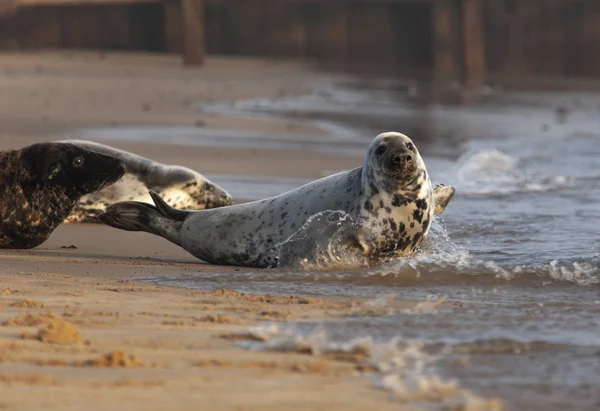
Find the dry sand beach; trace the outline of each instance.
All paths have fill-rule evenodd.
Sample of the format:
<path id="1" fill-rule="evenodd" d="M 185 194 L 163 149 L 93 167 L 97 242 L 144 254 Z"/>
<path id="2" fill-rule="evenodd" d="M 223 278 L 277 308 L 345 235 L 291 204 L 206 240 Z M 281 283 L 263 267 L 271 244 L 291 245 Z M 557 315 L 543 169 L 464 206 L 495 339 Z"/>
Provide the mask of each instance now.
<path id="1" fill-rule="evenodd" d="M 210 272 L 227 275 L 240 270 L 203 264 L 169 242 L 147 234 L 128 233 L 97 225 L 62 225 L 43 246 L 30 251 L 0 251 L 0 409 L 5 410 L 168 410 L 396 410 L 411 406 L 370 383 L 374 371 L 367 348 L 346 352 L 315 353 L 300 345 L 289 352 L 255 351 L 241 348 L 239 341 L 261 339 L 247 330 L 261 321 L 292 322 L 351 315 L 368 307 L 367 301 L 360 298 L 252 295 L 228 290 L 203 291 L 138 283 L 129 278 Z M 77 136 L 74 130 L 89 127 L 113 127 L 119 125 L 186 126 L 270 133 L 293 140 L 295 134 L 318 134 L 308 124 L 235 117 L 199 112 L 191 107 L 191 101 L 233 101 L 244 98 L 293 95 L 317 88 L 322 76 L 293 63 L 238 59 L 212 59 L 200 70 L 181 68 L 177 57 L 92 53 L 22 53 L 0 55 L 0 149 L 18 148 L 34 142 Z M 185 165 L 204 173 L 312 178 L 361 164 L 362 156 L 341 156 L 299 151 L 226 147 L 185 147 L 174 144 L 114 141 L 109 143 L 168 163 Z M 440 383 L 426 395 L 455 395 L 458 388 Z M 475 409 L 500 409 L 498 403 L 473 402 Z M 416 300 L 389 303 L 398 308 L 414 308 Z"/>

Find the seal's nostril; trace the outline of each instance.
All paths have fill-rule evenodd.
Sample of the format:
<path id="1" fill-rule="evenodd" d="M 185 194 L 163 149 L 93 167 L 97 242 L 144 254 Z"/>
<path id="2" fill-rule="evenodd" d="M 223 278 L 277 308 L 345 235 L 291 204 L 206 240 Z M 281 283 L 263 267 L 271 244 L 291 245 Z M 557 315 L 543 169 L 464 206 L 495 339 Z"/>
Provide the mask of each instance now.
<path id="1" fill-rule="evenodd" d="M 393 161 L 395 164 L 399 164 L 401 161 L 401 157 L 400 155 L 396 155 L 393 157 Z"/>
<path id="2" fill-rule="evenodd" d="M 409 162 L 413 160 L 413 157 L 411 155 L 407 155 L 409 156 L 406 156 L 406 160 Z"/>

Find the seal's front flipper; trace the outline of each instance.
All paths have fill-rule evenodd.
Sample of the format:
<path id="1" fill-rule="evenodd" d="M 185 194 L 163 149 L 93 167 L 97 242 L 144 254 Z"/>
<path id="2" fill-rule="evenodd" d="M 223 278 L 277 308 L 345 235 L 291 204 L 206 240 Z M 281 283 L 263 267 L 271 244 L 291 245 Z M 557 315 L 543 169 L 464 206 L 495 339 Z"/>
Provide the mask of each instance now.
<path id="1" fill-rule="evenodd" d="M 370 258 L 374 250 L 372 242 L 368 240 L 368 237 L 363 233 L 359 233 L 354 238 L 355 242 L 354 246 L 359 250 L 360 250 L 361 254 L 368 258 Z"/>
<path id="2" fill-rule="evenodd" d="M 341 237 L 341 243 L 344 245 L 346 249 L 364 257 L 370 259 L 374 251 L 374 246 L 368 234 L 364 230 L 360 229 L 353 229 Z"/>
<path id="3" fill-rule="evenodd" d="M 434 215 L 438 215 L 442 213 L 445 209 L 455 194 L 456 190 L 451 186 L 439 184 L 434 187 L 433 195 L 434 203 Z"/>

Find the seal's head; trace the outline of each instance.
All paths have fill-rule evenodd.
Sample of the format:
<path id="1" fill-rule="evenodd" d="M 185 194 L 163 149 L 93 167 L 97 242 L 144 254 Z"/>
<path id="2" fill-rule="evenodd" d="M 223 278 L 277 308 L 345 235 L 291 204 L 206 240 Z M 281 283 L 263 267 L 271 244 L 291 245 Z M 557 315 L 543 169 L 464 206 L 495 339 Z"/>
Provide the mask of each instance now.
<path id="1" fill-rule="evenodd" d="M 371 143 L 362 172 L 363 205 L 360 211 L 366 233 L 363 238 L 356 240 L 363 252 L 371 258 L 392 257 L 399 255 L 409 255 L 419 246 L 428 233 L 434 214 L 434 204 L 433 189 L 423 160 L 411 139 L 401 133 L 389 132 L 378 135 Z"/>
<path id="2" fill-rule="evenodd" d="M 162 178 L 152 182 L 150 186 L 155 191 L 164 199 L 171 198 L 173 207 L 185 210 L 195 210 L 208 209 L 232 205 L 232 197 L 228 192 L 202 175 L 184 167 L 178 166 L 168 166 L 166 174 Z M 181 193 L 187 194 L 182 197 Z"/>
<path id="3" fill-rule="evenodd" d="M 22 157 L 28 169 L 29 180 L 37 182 L 41 186 L 50 189 L 54 188 L 62 192 L 72 199 L 76 199 L 86 194 L 93 192 L 119 180 L 125 172 L 125 165 L 121 160 L 105 154 L 95 152 L 67 143 L 39 143 L 25 148 L 22 153 Z"/>
<path id="4" fill-rule="evenodd" d="M 370 189 L 373 191 L 383 190 L 389 192 L 394 192 L 402 189 L 412 184 L 420 176 L 420 172 L 425 169 L 424 163 L 419 153 L 417 148 L 410 138 L 402 134 L 394 132 L 388 132 L 381 134 L 374 138 L 368 150 L 365 163 L 365 167 L 363 178 L 375 185 Z"/>

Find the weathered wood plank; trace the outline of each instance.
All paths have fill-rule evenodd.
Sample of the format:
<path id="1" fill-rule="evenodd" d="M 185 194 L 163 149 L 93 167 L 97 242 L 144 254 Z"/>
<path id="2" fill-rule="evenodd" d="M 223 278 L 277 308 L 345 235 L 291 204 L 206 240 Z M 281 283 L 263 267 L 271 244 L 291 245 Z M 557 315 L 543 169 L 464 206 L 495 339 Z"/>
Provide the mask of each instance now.
<path id="1" fill-rule="evenodd" d="M 18 7 L 18 0 L 0 0 L 0 16 L 8 16 L 12 15 L 17 11 Z"/>
<path id="2" fill-rule="evenodd" d="M 327 62 L 336 61 L 343 61 L 349 58 L 349 43 L 351 42 L 352 32 L 349 27 L 350 25 L 347 2 L 343 1 L 330 0 L 328 3 L 311 4 L 303 6 L 304 14 L 304 21 L 306 37 L 306 57 L 320 59 Z"/>
<path id="3" fill-rule="evenodd" d="M 302 6 L 287 2 L 278 0 L 268 0 L 265 4 L 262 10 L 264 16 L 261 20 L 262 24 L 262 46 L 261 51 L 266 55 L 277 57 L 292 57 L 301 58 L 305 56 L 306 42 L 307 32 L 304 17 L 304 11 Z"/>
<path id="4" fill-rule="evenodd" d="M 436 80 L 442 83 L 453 80 L 460 80 L 462 70 L 461 55 L 460 18 L 460 3 L 456 0 L 446 0 L 444 1 L 436 1 L 432 6 L 432 22 L 434 56 L 433 59 L 434 73 Z"/>
<path id="5" fill-rule="evenodd" d="M 15 1 L 18 7 L 50 6 L 57 6 L 66 5 L 77 6 L 100 5 L 122 5 L 142 3 L 157 3 L 163 0 L 12 0 Z M 0 0 L 0 3 L 7 0 Z"/>
<path id="6" fill-rule="evenodd" d="M 17 23 L 17 19 L 10 15 L 9 14 L 3 15 L 0 14 L 0 49 L 11 50 L 17 50 L 20 48 L 18 30 Z"/>
<path id="7" fill-rule="evenodd" d="M 486 64 L 485 59 L 485 39 L 484 22 L 481 3 L 481 0 L 462 0 L 463 42 L 464 70 L 464 80 L 468 88 L 482 86 L 485 81 Z"/>
<path id="8" fill-rule="evenodd" d="M 204 0 L 182 0 L 182 19 L 183 33 L 182 37 L 183 43 L 183 49 L 182 56 L 184 64 L 189 65 L 199 65 L 203 64 L 205 56 L 204 21 Z"/>
<path id="9" fill-rule="evenodd" d="M 183 18 L 182 11 L 182 5 L 180 1 L 172 0 L 168 0 L 163 3 L 164 16 L 165 46 L 168 53 L 181 54 L 183 51 L 183 31 L 182 22 Z"/>
<path id="10" fill-rule="evenodd" d="M 348 54 L 351 63 L 359 63 L 366 62 L 371 63 L 376 62 L 381 65 L 393 63 L 396 52 L 394 49 L 394 32 L 390 15 L 390 5 L 386 3 L 369 4 L 365 2 L 355 2 L 348 6 L 349 12 L 348 47 Z M 366 30 L 362 27 L 370 27 Z"/>

